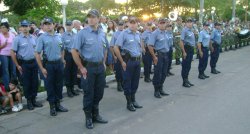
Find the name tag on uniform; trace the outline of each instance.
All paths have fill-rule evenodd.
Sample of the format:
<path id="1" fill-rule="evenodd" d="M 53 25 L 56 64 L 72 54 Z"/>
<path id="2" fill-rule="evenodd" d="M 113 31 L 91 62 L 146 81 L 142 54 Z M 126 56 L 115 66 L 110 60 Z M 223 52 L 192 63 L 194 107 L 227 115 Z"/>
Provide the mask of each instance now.
<path id="1" fill-rule="evenodd" d="M 28 43 L 23 43 L 19 46 L 26 46 L 27 44 Z"/>
<path id="2" fill-rule="evenodd" d="M 192 33 L 187 36 L 192 36 L 194 34 Z"/>
<path id="3" fill-rule="evenodd" d="M 135 40 L 129 40 L 129 42 L 133 42 Z"/>

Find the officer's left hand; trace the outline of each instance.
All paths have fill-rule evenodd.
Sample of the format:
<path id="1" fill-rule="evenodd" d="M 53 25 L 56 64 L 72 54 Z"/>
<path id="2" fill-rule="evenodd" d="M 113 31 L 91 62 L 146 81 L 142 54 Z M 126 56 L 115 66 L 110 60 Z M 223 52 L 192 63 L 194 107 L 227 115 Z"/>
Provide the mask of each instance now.
<path id="1" fill-rule="evenodd" d="M 17 66 L 17 68 L 21 75 L 22 75 L 22 67 L 21 66 Z"/>

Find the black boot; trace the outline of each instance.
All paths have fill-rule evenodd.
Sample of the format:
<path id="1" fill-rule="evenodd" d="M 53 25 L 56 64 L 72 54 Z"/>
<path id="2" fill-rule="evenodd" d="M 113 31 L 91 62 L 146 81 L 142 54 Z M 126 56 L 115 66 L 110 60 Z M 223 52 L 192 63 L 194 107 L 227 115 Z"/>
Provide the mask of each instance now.
<path id="1" fill-rule="evenodd" d="M 187 77 L 187 82 L 190 86 L 194 86 L 195 85 L 191 83 L 188 79 Z"/>
<path id="2" fill-rule="evenodd" d="M 85 111 L 85 118 L 86 124 L 86 128 L 91 129 L 93 129 L 94 125 L 93 127 L 92 116 L 92 112 L 90 111 L 85 110 L 84 113 Z"/>
<path id="3" fill-rule="evenodd" d="M 67 87 L 67 93 L 68 97 L 72 98 L 74 96 L 71 90 L 71 88 Z"/>
<path id="4" fill-rule="evenodd" d="M 155 86 L 154 89 L 155 87 L 154 91 L 155 89 L 154 93 L 154 96 L 157 98 L 161 98 L 160 89 L 159 87 Z"/>
<path id="5" fill-rule="evenodd" d="M 43 107 L 43 105 L 39 102 L 37 102 L 35 97 L 33 98 L 32 99 L 32 103 L 34 107 Z"/>
<path id="6" fill-rule="evenodd" d="M 64 108 L 60 103 L 60 101 L 58 101 L 55 103 L 56 109 L 56 111 L 59 112 L 68 112 L 68 109 Z"/>
<path id="7" fill-rule="evenodd" d="M 168 96 L 170 94 L 168 94 L 163 90 L 163 86 L 161 86 L 159 90 L 161 96 Z"/>
<path id="8" fill-rule="evenodd" d="M 33 107 L 32 100 L 31 99 L 27 99 L 27 109 L 30 110 L 34 110 L 34 105 Z"/>
<path id="9" fill-rule="evenodd" d="M 188 81 L 185 77 L 183 80 L 183 87 L 185 87 L 190 88 L 191 86 L 188 82 Z"/>
<path id="10" fill-rule="evenodd" d="M 209 78 L 209 76 L 207 76 L 207 75 L 203 73 L 203 75 L 205 78 Z"/>
<path id="11" fill-rule="evenodd" d="M 142 108 L 144 107 L 140 105 L 136 102 L 135 95 L 136 94 L 132 94 L 131 96 L 131 100 L 134 107 L 137 108 Z"/>
<path id="12" fill-rule="evenodd" d="M 71 93 L 72 91 L 73 96 L 78 96 L 79 94 L 74 88 L 73 86 L 71 89 L 70 87 Z"/>
<path id="13" fill-rule="evenodd" d="M 121 92 L 123 91 L 122 84 L 122 83 L 123 82 L 119 81 L 117 83 L 117 89 L 120 93 Z"/>
<path id="14" fill-rule="evenodd" d="M 215 68 L 212 68 L 211 71 L 212 74 L 217 74 L 218 73 Z"/>
<path id="15" fill-rule="evenodd" d="M 108 121 L 102 118 L 99 113 L 99 109 L 97 108 L 95 108 L 92 113 L 93 118 L 92 116 L 93 122 L 105 124 L 109 122 Z"/>
<path id="16" fill-rule="evenodd" d="M 169 71 L 168 74 L 169 76 L 173 76 L 175 74 Z"/>
<path id="17" fill-rule="evenodd" d="M 50 106 L 50 115 L 52 116 L 56 116 L 57 114 L 55 106 L 55 103 L 50 102 L 49 104 Z"/>
<path id="18" fill-rule="evenodd" d="M 204 75 L 199 73 L 198 78 L 204 80 L 205 78 L 205 76 Z"/>
<path id="19" fill-rule="evenodd" d="M 131 95 L 126 95 L 127 105 L 127 109 L 130 111 L 136 111 L 136 110 L 133 104 L 132 103 L 131 99 Z"/>
<path id="20" fill-rule="evenodd" d="M 145 77 L 144 80 L 145 82 L 149 83 L 153 80 L 151 80 L 150 77 Z"/>

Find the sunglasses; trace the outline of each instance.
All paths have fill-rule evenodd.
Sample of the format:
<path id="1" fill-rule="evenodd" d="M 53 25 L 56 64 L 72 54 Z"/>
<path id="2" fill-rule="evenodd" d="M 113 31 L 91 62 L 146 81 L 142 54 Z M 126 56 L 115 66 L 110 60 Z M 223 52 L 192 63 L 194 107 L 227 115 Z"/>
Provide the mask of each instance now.
<path id="1" fill-rule="evenodd" d="M 158 24 L 165 24 L 167 22 L 161 22 Z"/>

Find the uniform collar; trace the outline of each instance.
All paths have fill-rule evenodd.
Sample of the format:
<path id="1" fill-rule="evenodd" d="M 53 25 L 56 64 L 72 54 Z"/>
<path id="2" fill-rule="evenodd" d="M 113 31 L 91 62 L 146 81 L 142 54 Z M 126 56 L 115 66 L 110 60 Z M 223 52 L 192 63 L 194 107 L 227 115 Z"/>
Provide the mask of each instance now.
<path id="1" fill-rule="evenodd" d="M 32 36 L 29 34 L 25 36 L 22 32 L 20 35 L 22 36 L 20 37 L 27 38 Z"/>
<path id="2" fill-rule="evenodd" d="M 165 33 L 167 31 L 165 30 L 161 30 L 158 28 L 157 30 L 161 33 Z"/>
<path id="3" fill-rule="evenodd" d="M 129 33 L 134 33 L 128 28 L 125 30 Z M 139 34 L 138 30 L 137 32 L 136 30 L 136 34 Z"/>
<path id="4" fill-rule="evenodd" d="M 90 32 L 97 32 L 98 30 L 98 34 L 102 29 L 102 28 L 98 26 L 97 31 L 93 30 L 94 29 L 90 26 L 86 27 L 86 29 Z"/>
<path id="5" fill-rule="evenodd" d="M 68 35 L 73 35 L 74 34 L 72 30 L 71 32 L 66 31 L 65 33 Z"/>
<path id="6" fill-rule="evenodd" d="M 53 33 L 55 34 L 52 35 L 47 32 L 43 33 L 47 36 L 58 36 L 60 34 L 56 32 Z"/>

